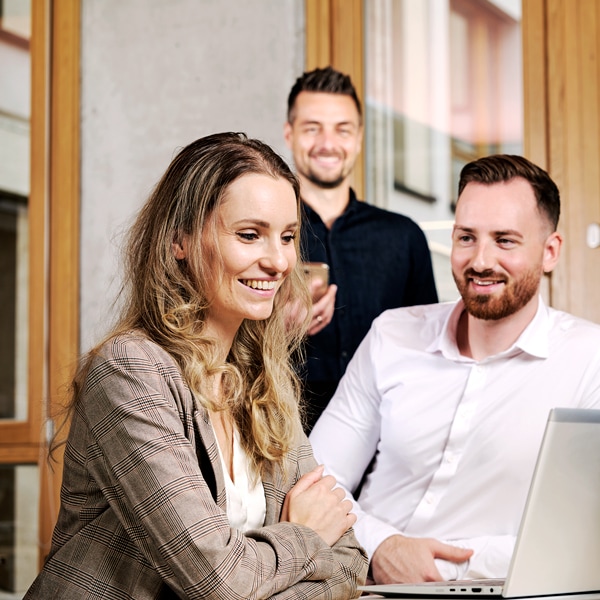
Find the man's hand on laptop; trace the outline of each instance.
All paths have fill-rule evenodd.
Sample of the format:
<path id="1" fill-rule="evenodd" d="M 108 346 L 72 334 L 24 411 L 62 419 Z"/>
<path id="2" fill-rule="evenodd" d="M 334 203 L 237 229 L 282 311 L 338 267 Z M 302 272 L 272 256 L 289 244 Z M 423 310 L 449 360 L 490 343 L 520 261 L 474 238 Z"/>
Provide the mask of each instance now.
<path id="1" fill-rule="evenodd" d="M 466 562 L 473 554 L 472 550 L 455 547 L 430 538 L 410 538 L 398 534 L 385 539 L 378 547 L 371 558 L 371 568 L 373 578 L 376 584 L 399 583 L 414 583 L 428 581 L 439 581 L 443 579 L 435 565 L 434 559 L 441 559 L 456 563 Z"/>

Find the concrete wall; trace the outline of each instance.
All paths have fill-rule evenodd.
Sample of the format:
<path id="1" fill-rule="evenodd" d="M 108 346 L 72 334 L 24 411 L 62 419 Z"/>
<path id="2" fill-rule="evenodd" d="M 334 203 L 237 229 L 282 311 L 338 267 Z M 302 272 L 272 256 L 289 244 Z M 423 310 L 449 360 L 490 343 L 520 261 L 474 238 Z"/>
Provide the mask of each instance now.
<path id="1" fill-rule="evenodd" d="M 81 107 L 82 156 L 81 179 L 81 348 L 87 351 L 107 330 L 115 311 L 112 305 L 120 284 L 119 264 L 121 237 L 178 148 L 205 134 L 227 130 L 242 131 L 266 141 L 289 160 L 282 136 L 288 90 L 304 67 L 304 0 L 88 0 L 82 2 Z"/>

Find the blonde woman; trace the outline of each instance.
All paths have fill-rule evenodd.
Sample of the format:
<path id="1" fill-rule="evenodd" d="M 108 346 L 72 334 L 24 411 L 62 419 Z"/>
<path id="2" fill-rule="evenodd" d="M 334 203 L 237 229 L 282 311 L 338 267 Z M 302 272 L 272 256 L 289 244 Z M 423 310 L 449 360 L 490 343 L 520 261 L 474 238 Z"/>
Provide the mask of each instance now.
<path id="1" fill-rule="evenodd" d="M 146 599 L 181 598 L 353 598 L 366 575 L 367 561 L 350 528 L 356 519 L 343 493 L 315 462 L 301 426 L 297 404 L 299 389 L 290 356 L 298 350 L 308 323 L 289 323 L 284 306 L 291 304 L 309 306 L 308 292 L 297 264 L 300 216 L 298 183 L 283 160 L 267 146 L 242 134 L 225 133 L 205 137 L 184 148 L 174 159 L 132 227 L 126 247 L 127 269 L 123 313 L 113 333 L 83 359 L 73 389 L 59 516 L 46 564 L 24 598 Z"/>

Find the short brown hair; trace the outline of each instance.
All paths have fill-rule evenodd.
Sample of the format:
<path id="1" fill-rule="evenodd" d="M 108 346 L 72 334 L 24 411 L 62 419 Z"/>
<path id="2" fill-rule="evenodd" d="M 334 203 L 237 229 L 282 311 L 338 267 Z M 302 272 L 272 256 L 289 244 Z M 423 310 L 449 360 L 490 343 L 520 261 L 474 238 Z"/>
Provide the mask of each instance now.
<path id="1" fill-rule="evenodd" d="M 349 75 L 344 74 L 329 66 L 324 68 L 318 68 L 311 71 L 305 72 L 297 79 L 290 92 L 288 98 L 288 122 L 292 123 L 294 118 L 294 107 L 297 97 L 302 91 L 338 94 L 350 96 L 353 100 L 356 106 L 361 122 L 362 120 L 362 107 L 355 88 Z"/>
<path id="2" fill-rule="evenodd" d="M 473 182 L 488 185 L 495 183 L 507 182 L 519 177 L 528 181 L 534 191 L 539 211 L 546 216 L 554 231 L 556 231 L 560 215 L 560 196 L 558 188 L 547 172 L 522 156 L 515 155 L 497 154 L 475 160 L 465 165 L 461 170 L 458 188 L 459 198 L 467 184 Z"/>

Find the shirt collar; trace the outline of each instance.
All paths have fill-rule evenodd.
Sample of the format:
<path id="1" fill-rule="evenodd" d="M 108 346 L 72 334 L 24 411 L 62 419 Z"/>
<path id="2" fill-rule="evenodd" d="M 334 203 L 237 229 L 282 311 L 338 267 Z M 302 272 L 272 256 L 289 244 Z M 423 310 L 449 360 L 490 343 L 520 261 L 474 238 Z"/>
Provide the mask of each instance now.
<path id="1" fill-rule="evenodd" d="M 354 190 L 350 187 L 349 194 L 349 201 L 341 216 L 345 216 L 355 211 L 357 208 L 360 202 L 357 198 Z M 316 222 L 322 221 L 320 217 L 316 211 L 310 207 L 307 203 L 303 201 L 302 204 L 304 212 L 310 222 L 318 221 Z"/>
<path id="2" fill-rule="evenodd" d="M 538 306 L 535 316 L 511 347 L 495 356 L 497 357 L 511 355 L 520 351 L 541 359 L 547 358 L 549 354 L 549 346 L 550 326 L 549 311 L 541 296 L 539 296 Z M 464 302 L 460 298 L 447 316 L 438 335 L 426 349 L 430 353 L 440 352 L 445 357 L 451 360 L 469 362 L 473 360 L 460 354 L 456 341 L 456 335 L 459 318 L 464 309 Z M 494 358 L 490 356 L 487 360 Z"/>

